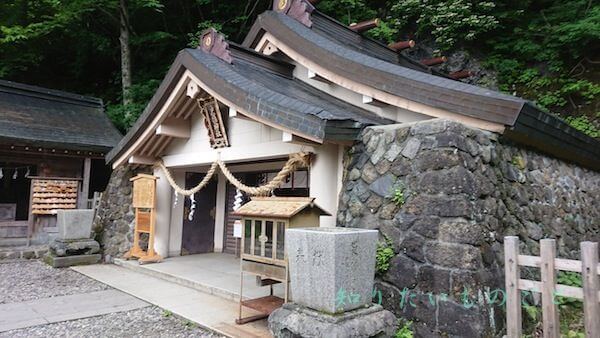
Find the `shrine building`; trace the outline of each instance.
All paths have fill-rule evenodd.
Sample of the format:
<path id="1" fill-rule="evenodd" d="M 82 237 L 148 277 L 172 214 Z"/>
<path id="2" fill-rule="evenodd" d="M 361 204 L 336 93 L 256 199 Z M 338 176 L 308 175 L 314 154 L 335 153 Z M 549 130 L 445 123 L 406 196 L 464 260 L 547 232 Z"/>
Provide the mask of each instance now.
<path id="1" fill-rule="evenodd" d="M 50 235 L 56 232 L 56 211 L 63 209 L 89 209 L 94 196 L 105 190 L 111 171 L 104 161 L 106 153 L 116 145 L 122 136 L 104 113 L 104 106 L 101 99 L 7 81 L 0 80 L 0 186 L 0 245 L 20 245 L 26 242 L 47 242 Z"/>
<path id="2" fill-rule="evenodd" d="M 241 45 L 229 42 L 218 31 L 208 30 L 202 35 L 198 48 L 180 51 L 161 84 L 136 124 L 106 157 L 113 169 L 124 166 L 153 168 L 157 180 L 155 250 L 163 257 L 212 252 L 236 253 L 239 249 L 232 224 L 240 217 L 234 214 L 234 204 L 247 199 L 220 170 L 200 191 L 188 198 L 176 193 L 169 182 L 169 176 L 182 190 L 197 186 L 216 161 L 222 162 L 239 181 L 249 186 L 258 186 L 272 180 L 292 154 L 310 153 L 309 166 L 295 170 L 272 194 L 276 196 L 310 197 L 331 216 L 320 216 L 320 227 L 336 226 L 336 213 L 344 174 L 345 156 L 365 127 L 408 123 L 439 118 L 455 121 L 471 127 L 495 133 L 508 140 L 592 169 L 600 169 L 600 150 L 596 141 L 580 133 L 555 116 L 546 113 L 524 99 L 462 82 L 460 78 L 469 74 L 445 74 L 432 67 L 441 60 L 413 60 L 400 51 L 412 44 L 402 42 L 388 46 L 363 35 L 370 23 L 361 23 L 349 27 L 319 12 L 307 0 L 274 1 L 274 9 L 260 15 Z M 160 161 L 168 171 L 154 165 Z"/>

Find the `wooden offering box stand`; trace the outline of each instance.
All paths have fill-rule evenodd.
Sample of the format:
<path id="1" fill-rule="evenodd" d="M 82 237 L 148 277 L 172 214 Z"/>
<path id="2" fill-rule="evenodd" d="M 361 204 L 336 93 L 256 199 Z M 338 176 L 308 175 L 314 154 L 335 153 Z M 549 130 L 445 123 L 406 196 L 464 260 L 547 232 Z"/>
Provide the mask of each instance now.
<path id="1" fill-rule="evenodd" d="M 266 318 L 272 312 L 288 300 L 288 269 L 287 258 L 284 252 L 285 236 L 285 229 L 289 228 L 310 227 L 319 227 L 319 215 L 330 215 L 314 203 L 314 198 L 292 197 L 254 197 L 251 201 L 240 208 L 234 214 L 242 217 L 242 232 L 240 286 L 240 301 L 239 314 L 236 324 L 242 324 Z M 255 275 L 259 286 L 269 286 L 271 295 L 255 299 L 243 300 L 243 278 L 245 272 Z M 277 297 L 273 295 L 273 284 L 284 283 L 284 299 Z M 241 309 L 245 306 L 256 310 L 262 314 L 243 318 Z"/>
<path id="2" fill-rule="evenodd" d="M 139 174 L 129 180 L 133 182 L 133 201 L 132 205 L 135 211 L 135 219 L 134 242 L 132 247 L 129 252 L 124 255 L 124 259 L 138 259 L 140 264 L 160 262 L 163 258 L 154 251 L 155 220 L 156 222 L 155 208 L 156 198 L 155 200 L 156 183 L 157 177 L 145 174 Z M 143 250 L 139 245 L 140 238 L 143 233 L 149 234 L 147 250 Z"/>

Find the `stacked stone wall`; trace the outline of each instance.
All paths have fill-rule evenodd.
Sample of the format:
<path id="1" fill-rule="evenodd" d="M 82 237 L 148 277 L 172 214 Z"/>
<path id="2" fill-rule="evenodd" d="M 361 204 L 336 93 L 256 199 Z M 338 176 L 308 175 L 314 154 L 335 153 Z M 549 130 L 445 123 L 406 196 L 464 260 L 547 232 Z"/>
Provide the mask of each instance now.
<path id="1" fill-rule="evenodd" d="M 134 217 L 134 213 L 131 206 L 132 202 L 132 182 L 129 180 L 140 172 L 146 173 L 150 173 L 146 170 L 134 170 L 127 166 L 123 166 L 114 170 L 111 175 L 109 182 L 100 202 L 93 224 L 93 229 L 95 233 L 95 239 L 100 243 L 101 247 L 102 253 L 107 260 L 117 257 L 120 257 L 129 250 L 133 241 Z"/>
<path id="2" fill-rule="evenodd" d="M 585 240 L 600 241 L 600 174 L 505 141 L 496 134 L 467 127 L 459 123 L 436 119 L 418 123 L 366 128 L 362 135 L 362 140 L 352 147 L 346 159 L 346 168 L 337 217 L 339 226 L 380 229 L 382 243 L 387 237 L 395 252 L 388 271 L 379 276 L 376 285 L 384 306 L 399 316 L 413 321 L 418 336 L 459 336 L 466 337 L 495 336 L 502 332 L 504 321 L 500 290 L 504 288 L 503 265 L 503 236 L 518 235 L 522 243 L 522 253 L 539 254 L 539 238 L 557 238 L 560 257 L 578 258 L 579 242 Z"/>

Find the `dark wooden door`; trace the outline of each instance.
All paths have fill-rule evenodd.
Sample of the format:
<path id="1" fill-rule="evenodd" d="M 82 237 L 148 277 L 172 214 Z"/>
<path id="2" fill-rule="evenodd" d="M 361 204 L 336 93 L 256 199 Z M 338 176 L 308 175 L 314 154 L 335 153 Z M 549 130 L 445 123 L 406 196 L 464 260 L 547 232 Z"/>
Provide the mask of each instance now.
<path id="1" fill-rule="evenodd" d="M 214 239 L 215 223 L 217 182 L 213 178 L 204 188 L 194 195 L 195 205 L 194 213 L 190 220 L 190 213 L 192 204 L 190 198 L 185 198 L 183 227 L 182 238 L 182 255 L 214 252 Z M 196 185 L 204 178 L 205 174 L 193 173 L 186 173 L 186 189 L 190 189 Z"/>

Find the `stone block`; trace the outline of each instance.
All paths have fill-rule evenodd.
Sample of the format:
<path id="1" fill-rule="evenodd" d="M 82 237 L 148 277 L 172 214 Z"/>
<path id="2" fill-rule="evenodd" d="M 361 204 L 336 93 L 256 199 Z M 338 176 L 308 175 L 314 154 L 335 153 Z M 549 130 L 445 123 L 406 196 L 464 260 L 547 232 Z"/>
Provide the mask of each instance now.
<path id="1" fill-rule="evenodd" d="M 367 305 L 371 303 L 372 291 L 375 269 L 376 244 L 378 239 L 378 231 L 374 230 L 342 228 L 304 228 L 300 229 L 287 229 L 286 234 L 286 249 L 288 256 L 291 286 L 291 292 L 294 302 L 318 311 L 332 314 L 352 310 Z"/>
<path id="2" fill-rule="evenodd" d="M 52 254 L 56 256 L 86 255 L 98 253 L 100 249 L 99 243 L 95 240 L 89 239 L 67 240 L 57 239 L 50 243 L 49 249 Z"/>
<path id="3" fill-rule="evenodd" d="M 76 239 L 87 239 L 91 237 L 91 229 L 93 221 L 94 211 L 91 209 L 79 209 L 75 210 L 57 210 L 57 218 L 58 238 L 63 240 Z"/>
<path id="4" fill-rule="evenodd" d="M 288 303 L 273 312 L 269 317 L 268 322 L 269 328 L 274 337 L 279 338 L 304 337 L 328 337 L 335 338 L 358 337 L 393 337 L 397 329 L 397 318 L 389 311 L 385 310 L 379 305 L 373 305 L 367 308 L 358 309 L 339 315 L 334 316 L 311 310 L 295 304 Z"/>
<path id="5" fill-rule="evenodd" d="M 78 265 L 84 265 L 95 264 L 99 262 L 101 258 L 101 254 L 81 255 L 73 256 L 59 257 L 48 254 L 44 256 L 44 262 L 53 267 L 56 268 L 66 267 Z"/>

